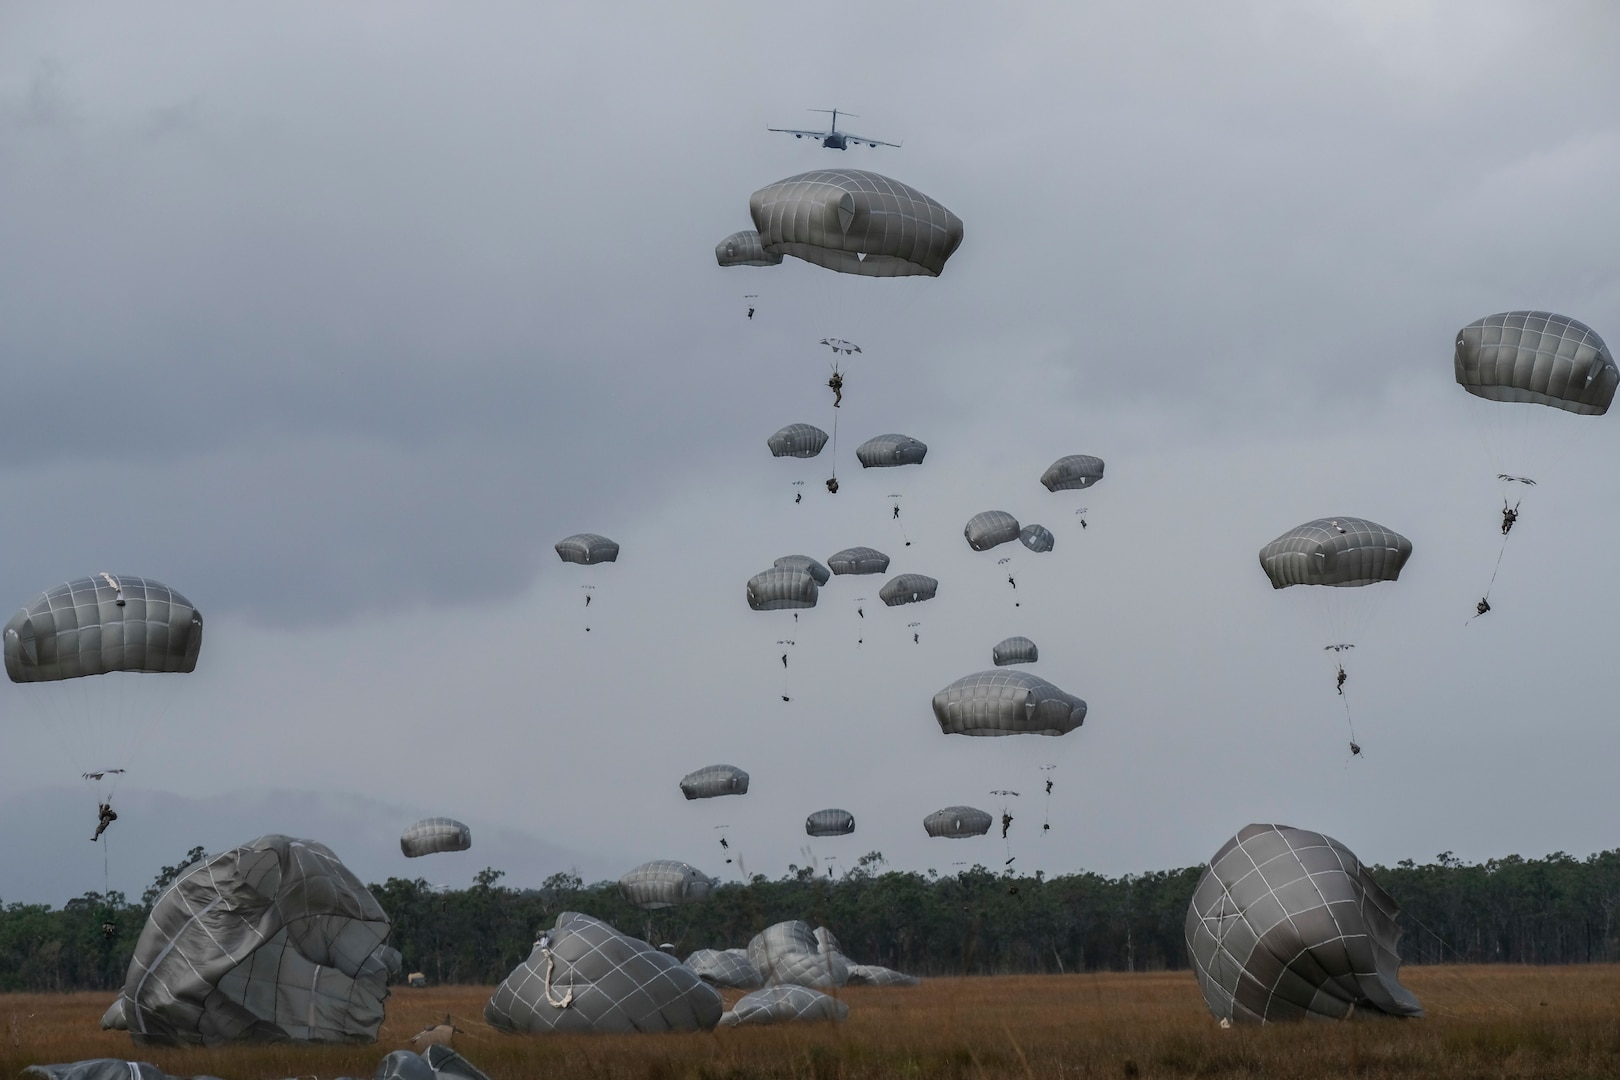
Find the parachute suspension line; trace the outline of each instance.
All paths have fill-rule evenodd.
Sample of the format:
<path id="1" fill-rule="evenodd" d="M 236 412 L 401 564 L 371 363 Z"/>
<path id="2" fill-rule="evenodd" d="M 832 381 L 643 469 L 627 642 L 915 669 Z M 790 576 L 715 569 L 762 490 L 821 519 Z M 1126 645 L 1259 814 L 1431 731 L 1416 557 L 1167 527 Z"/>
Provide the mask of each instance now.
<path id="1" fill-rule="evenodd" d="M 550 948 L 542 944 L 541 951 L 546 961 L 546 968 L 543 987 L 547 1003 L 557 1009 L 566 1009 L 571 1005 L 574 999 L 573 987 L 569 987 L 565 995 L 560 999 L 554 997 L 552 989 L 552 979 L 554 968 L 554 960 Z"/>

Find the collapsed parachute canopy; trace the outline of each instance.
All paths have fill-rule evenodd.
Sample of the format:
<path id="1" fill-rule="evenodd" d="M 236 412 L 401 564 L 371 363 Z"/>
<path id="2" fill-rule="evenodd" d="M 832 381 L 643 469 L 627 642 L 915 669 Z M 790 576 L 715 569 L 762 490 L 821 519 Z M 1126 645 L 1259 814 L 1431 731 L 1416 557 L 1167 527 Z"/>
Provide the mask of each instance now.
<path id="1" fill-rule="evenodd" d="M 814 580 L 818 587 L 826 584 L 830 578 L 831 574 L 828 568 L 809 556 L 801 555 L 788 555 L 776 559 L 773 564 L 774 568 L 800 570 L 809 574 Z"/>
<path id="2" fill-rule="evenodd" d="M 1078 490 L 1090 487 L 1103 478 L 1104 466 L 1102 459 L 1089 455 L 1070 455 L 1058 459 L 1042 474 L 1040 481 L 1049 491 Z"/>
<path id="3" fill-rule="evenodd" d="M 931 705 L 943 733 L 976 736 L 1000 736 L 1022 734 L 1060 736 L 1083 725 L 1087 709 L 1084 701 L 1027 672 L 998 669 L 976 673 L 957 680 L 935 695 Z"/>
<path id="4" fill-rule="evenodd" d="M 836 939 L 813 930 L 803 921 L 793 920 L 773 924 L 752 938 L 747 948 L 748 957 L 768 985 L 794 985 L 829 991 L 848 982 L 848 961 L 837 947 Z"/>
<path id="5" fill-rule="evenodd" d="M 1608 410 L 1620 380 L 1620 371 L 1600 335 L 1579 321 L 1548 312 L 1527 310 L 1494 314 L 1475 321 L 1458 332 L 1454 357 L 1455 380 L 1469 393 L 1493 401 L 1535 403 L 1582 415 L 1602 415 Z"/>
<path id="6" fill-rule="evenodd" d="M 756 230 L 743 230 L 730 235 L 716 245 L 715 252 L 718 265 L 722 267 L 747 266 L 778 266 L 783 260 L 783 255 L 765 252 L 760 235 Z"/>
<path id="7" fill-rule="evenodd" d="M 1008 665 L 1037 662 L 1039 657 L 1038 648 L 1031 639 L 1021 636 L 1013 636 L 1005 639 L 994 646 L 992 652 L 993 663 L 998 667 L 1003 667 Z"/>
<path id="8" fill-rule="evenodd" d="M 829 808 L 814 812 L 807 816 L 805 828 L 808 835 L 818 837 L 845 835 L 852 833 L 855 829 L 855 819 L 847 810 Z"/>
<path id="9" fill-rule="evenodd" d="M 763 984 L 763 977 L 750 961 L 746 949 L 699 949 L 688 956 L 683 963 L 706 982 L 712 985 L 726 988 L 747 990 L 757 988 Z"/>
<path id="10" fill-rule="evenodd" d="M 591 565 L 603 562 L 615 562 L 620 550 L 619 544 L 601 535 L 592 533 L 584 533 L 570 536 L 558 542 L 554 547 L 560 558 L 565 562 L 587 565 Z"/>
<path id="11" fill-rule="evenodd" d="M 4 636 L 5 665 L 11 681 L 22 683 L 52 681 L 117 672 L 188 673 L 195 669 L 202 640 L 202 617 L 191 602 L 162 583 L 141 577 L 121 577 L 105 573 L 60 584 L 36 596 L 5 625 Z"/>
<path id="12" fill-rule="evenodd" d="M 856 575 L 879 574 L 886 572 L 890 561 L 888 555 L 869 547 L 859 546 L 842 550 L 829 557 L 827 564 L 835 575 Z"/>
<path id="13" fill-rule="evenodd" d="M 890 607 L 929 600 L 935 597 L 939 582 L 935 579 L 922 574 L 909 573 L 898 575 L 888 581 L 879 591 L 879 598 Z"/>
<path id="14" fill-rule="evenodd" d="M 619 882 L 621 892 L 627 901 L 644 910 L 656 910 L 704 900 L 710 895 L 716 881 L 685 862 L 670 860 L 655 860 L 636 867 L 624 875 Z"/>
<path id="15" fill-rule="evenodd" d="M 923 820 L 924 827 L 929 837 L 964 838 L 983 835 L 988 832 L 992 824 L 992 815 L 982 810 L 967 806 L 951 806 L 931 813 Z"/>
<path id="16" fill-rule="evenodd" d="M 749 774 L 741 769 L 728 764 L 715 764 L 700 769 L 686 775 L 680 782 L 680 789 L 687 800 L 704 799 L 732 795 L 742 795 L 747 793 L 749 788 Z"/>
<path id="17" fill-rule="evenodd" d="M 834 169 L 809 172 L 790 177 L 754 192 L 750 199 L 751 215 L 766 253 L 792 256 L 844 273 L 875 277 L 920 275 L 937 276 L 963 239 L 962 221 L 939 203 L 909 186 L 872 172 Z"/>
<path id="18" fill-rule="evenodd" d="M 1037 553 L 1051 552 L 1055 546 L 1055 538 L 1051 531 L 1042 525 L 1038 524 L 1030 524 L 1022 528 L 1019 534 L 1019 539 L 1026 548 Z"/>
<path id="19" fill-rule="evenodd" d="M 468 850 L 471 845 L 470 828 L 463 823 L 444 817 L 435 817 L 421 820 L 408 828 L 399 839 L 403 855 L 412 858 L 438 853 Z"/>
<path id="20" fill-rule="evenodd" d="M 885 434 L 871 438 L 856 448 L 856 457 L 863 468 L 879 468 L 921 464 L 927 454 L 927 446 L 921 441 L 902 434 Z"/>
<path id="21" fill-rule="evenodd" d="M 747 599 L 752 610 L 763 611 L 808 608 L 816 606 L 818 595 L 817 583 L 811 574 L 801 569 L 774 567 L 753 576 L 747 584 Z"/>
<path id="22" fill-rule="evenodd" d="M 975 551 L 983 551 L 1020 538 L 1020 525 L 1017 519 L 1009 513 L 997 510 L 979 513 L 970 519 L 964 529 L 965 538 Z"/>
<path id="23" fill-rule="evenodd" d="M 822 451 L 829 439 L 829 434 L 814 425 L 803 423 L 796 423 L 785 426 L 766 440 L 773 457 L 813 458 Z"/>
<path id="24" fill-rule="evenodd" d="M 1398 982 L 1398 908 L 1349 849 L 1322 834 L 1285 826 L 1250 824 L 1219 849 L 1198 882 L 1184 923 L 1187 944 L 1208 1008 L 1221 1021 L 1258 1023 L 1314 1017 L 1344 1018 L 1354 1010 L 1370 1009 L 1396 1016 L 1423 1016 L 1419 1001 Z"/>
<path id="25" fill-rule="evenodd" d="M 1353 517 L 1319 518 L 1291 529 L 1263 547 L 1258 554 L 1263 569 L 1275 590 L 1297 585 L 1353 587 L 1397 579 L 1413 549 L 1407 538 L 1377 523 Z"/>
<path id="26" fill-rule="evenodd" d="M 722 1016 L 719 1025 L 729 1027 L 811 1022 L 835 1022 L 847 1019 L 849 1005 L 817 990 L 797 985 L 776 985 L 751 992 L 740 998 L 731 1009 Z"/>

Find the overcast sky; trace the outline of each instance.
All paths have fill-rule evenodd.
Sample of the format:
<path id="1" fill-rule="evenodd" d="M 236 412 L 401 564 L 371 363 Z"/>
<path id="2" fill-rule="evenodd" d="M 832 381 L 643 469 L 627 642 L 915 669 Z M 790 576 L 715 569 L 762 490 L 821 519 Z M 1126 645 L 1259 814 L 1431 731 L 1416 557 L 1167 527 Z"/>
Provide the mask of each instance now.
<path id="1" fill-rule="evenodd" d="M 1619 429 L 1610 417 L 1551 432 L 1482 620 L 1467 622 L 1500 550 L 1498 467 L 1479 437 L 1489 420 L 1452 381 L 1453 332 L 1488 312 L 1545 307 L 1620 341 L 1618 10 L 1609 4 L 1401 3 L 817 5 L 7 4 L 0 23 L 0 495 L 6 511 L 0 598 L 17 607 L 54 582 L 104 570 L 160 578 L 205 612 L 207 640 L 194 676 L 137 680 L 130 698 L 161 697 L 118 796 L 125 807 L 252 807 L 253 814 L 128 812 L 114 828 L 111 884 L 137 894 L 161 861 L 291 828 L 329 843 L 364 875 L 471 876 L 401 859 L 389 838 L 420 814 L 451 814 L 507 839 L 509 881 L 531 885 L 572 863 L 599 877 L 663 856 L 724 874 L 714 826 L 725 824 L 750 873 L 881 850 L 896 868 L 954 870 L 959 862 L 1114 874 L 1198 863 L 1248 821 L 1284 822 L 1333 834 L 1369 861 L 1596 851 L 1615 846 L 1613 662 Z M 714 243 L 749 224 L 748 194 L 792 173 L 833 165 L 874 169 L 923 190 L 963 218 L 966 239 L 939 279 L 864 281 L 806 265 L 720 270 Z M 114 763 L 60 726 L 102 723 L 0 685 L 0 791 L 13 811 L 0 820 L 0 899 L 58 902 L 103 882 L 101 850 L 82 848 L 96 801 L 76 774 Z M 1416 551 L 1399 583 L 1382 587 L 1346 664 L 1361 759 L 1352 760 L 1323 630 L 1300 597 L 1271 591 L 1254 553 L 1288 527 L 1325 514 L 1365 516 L 1410 536 Z M 976 740 L 941 736 L 929 698 L 1016 632 L 1040 644 L 1039 674 L 1091 703 L 1085 727 L 1067 737 Z M 942 581 L 936 601 L 885 610 L 874 578 L 836 578 L 802 620 L 747 610 L 743 583 L 781 554 L 827 555 L 860 543 Z M 831 427 L 825 335 L 852 339 L 836 459 L 772 460 L 765 437 L 795 420 Z M 990 789 L 1020 789 L 1010 840 L 928 841 L 920 819 L 944 804 L 1000 805 Z M 961 526 L 985 508 L 1050 526 L 1057 550 L 971 552 Z M 830 151 L 764 129 L 815 124 L 831 106 L 859 113 L 848 128 L 905 147 Z M 928 442 L 924 466 L 862 475 L 852 447 L 887 430 Z M 680 775 L 722 760 L 754 775 L 747 799 L 684 803 Z M 1091 492 L 1048 495 L 1037 477 L 1069 452 L 1103 456 L 1108 474 Z M 558 562 L 551 544 L 581 530 L 619 540 L 619 563 L 587 569 Z M 809 843 L 803 815 L 833 805 L 856 814 L 855 836 Z M 1041 767 L 1055 764 L 1048 834 Z"/>

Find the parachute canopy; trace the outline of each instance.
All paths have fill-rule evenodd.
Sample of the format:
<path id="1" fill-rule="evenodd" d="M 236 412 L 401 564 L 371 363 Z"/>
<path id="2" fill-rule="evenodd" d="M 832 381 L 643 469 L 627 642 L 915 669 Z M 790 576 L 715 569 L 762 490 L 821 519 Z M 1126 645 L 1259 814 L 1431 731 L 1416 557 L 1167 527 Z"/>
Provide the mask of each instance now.
<path id="1" fill-rule="evenodd" d="M 202 640 L 203 618 L 189 600 L 153 579 L 102 574 L 62 583 L 38 595 L 12 617 L 4 629 L 4 653 L 7 672 L 12 682 L 25 683 L 62 680 L 114 672 L 189 673 L 195 669 Z"/>
<path id="2" fill-rule="evenodd" d="M 931 813 L 923 820 L 924 827 L 929 837 L 964 838 L 983 835 L 992 827 L 992 815 L 985 811 L 969 806 L 950 806 Z"/>
<path id="3" fill-rule="evenodd" d="M 753 576 L 747 584 L 747 597 L 749 605 L 753 610 L 762 611 L 809 608 L 816 606 L 818 595 L 817 583 L 811 574 L 802 569 L 774 567 Z"/>
<path id="4" fill-rule="evenodd" d="M 1031 639 L 1021 636 L 1014 636 L 1005 639 L 995 645 L 992 651 L 993 664 L 998 667 L 1026 663 L 1038 662 L 1039 655 L 1037 646 Z"/>
<path id="5" fill-rule="evenodd" d="M 750 961 L 746 949 L 700 949 L 689 955 L 684 963 L 709 984 L 725 988 L 746 990 L 757 988 L 763 984 L 763 977 Z"/>
<path id="6" fill-rule="evenodd" d="M 680 782 L 680 789 L 687 800 L 704 799 L 730 795 L 742 795 L 747 793 L 749 788 L 749 774 L 741 769 L 727 764 L 715 764 L 697 770 L 686 775 Z"/>
<path id="7" fill-rule="evenodd" d="M 875 277 L 921 275 L 938 276 L 963 239 L 962 221 L 939 203 L 907 185 L 872 172 L 832 168 L 792 176 L 752 193 L 749 208 L 765 252 L 792 256 L 843 273 Z"/>
<path id="8" fill-rule="evenodd" d="M 408 828 L 401 836 L 400 843 L 403 854 L 411 858 L 437 853 L 468 850 L 471 845 L 470 827 L 458 821 L 443 817 L 436 817 L 421 820 Z"/>
<path id="9" fill-rule="evenodd" d="M 1353 587 L 1397 579 L 1413 549 L 1407 538 L 1377 523 L 1353 517 L 1319 518 L 1295 527 L 1264 546 L 1259 553 L 1260 563 L 1275 590 L 1297 585 Z"/>
<path id="10" fill-rule="evenodd" d="M 670 860 L 655 860 L 636 867 L 622 876 L 619 882 L 621 893 L 628 902 L 644 910 L 656 910 L 704 900 L 710 895 L 716 881 L 685 862 Z"/>
<path id="11" fill-rule="evenodd" d="M 1085 489 L 1093 485 L 1103 477 L 1104 465 L 1102 459 L 1089 455 L 1070 455 L 1060 458 L 1052 463 L 1042 475 L 1039 481 L 1051 492 Z"/>
<path id="12" fill-rule="evenodd" d="M 880 599 L 890 607 L 929 600 L 935 597 L 939 583 L 936 579 L 921 574 L 908 573 L 898 575 L 886 582 L 879 592 Z"/>
<path id="13" fill-rule="evenodd" d="M 794 985 L 827 991 L 843 985 L 848 981 L 848 962 L 838 949 L 834 938 L 820 936 L 803 921 L 793 920 L 771 925 L 751 939 L 747 949 L 748 957 L 767 985 Z"/>
<path id="14" fill-rule="evenodd" d="M 902 434 L 885 434 L 871 438 L 856 448 L 856 457 L 863 468 L 879 468 L 921 464 L 927 454 L 927 446 L 919 440 Z"/>
<path id="15" fill-rule="evenodd" d="M 997 510 L 979 513 L 970 519 L 964 529 L 964 534 L 971 547 L 977 551 L 983 551 L 1020 538 L 1020 525 L 1017 519 L 1009 513 Z"/>
<path id="16" fill-rule="evenodd" d="M 1534 403 L 1581 415 L 1602 415 L 1608 410 L 1620 380 L 1620 371 L 1600 335 L 1579 321 L 1548 312 L 1523 310 L 1490 315 L 1471 323 L 1458 331 L 1454 356 L 1455 379 L 1468 393 L 1493 401 Z"/>
<path id="17" fill-rule="evenodd" d="M 490 1025 L 508 1033 L 541 1034 L 556 1032 L 659 1032 L 709 1030 L 717 1024 L 724 1007 L 720 995 L 677 959 L 638 939 L 624 935 L 605 922 L 578 913 L 563 912 L 553 929 L 541 935 L 530 955 L 501 983 L 484 1009 L 484 1018 Z"/>
<path id="18" fill-rule="evenodd" d="M 855 818 L 846 810 L 831 808 L 816 811 L 807 816 L 805 827 L 807 835 L 818 837 L 846 835 L 855 831 Z"/>
<path id="19" fill-rule="evenodd" d="M 743 996 L 721 1017 L 720 1026 L 751 1026 L 798 1022 L 835 1022 L 847 1019 L 849 1005 L 817 990 L 797 985 L 778 985 L 756 990 Z"/>
<path id="20" fill-rule="evenodd" d="M 783 255 L 765 252 L 760 235 L 756 230 L 743 230 L 731 234 L 716 245 L 715 252 L 718 265 L 722 267 L 747 266 L 768 266 L 779 265 L 783 259 Z"/>
<path id="21" fill-rule="evenodd" d="M 620 550 L 619 544 L 601 535 L 592 533 L 583 533 L 570 536 L 558 542 L 554 547 L 560 558 L 565 562 L 587 565 L 591 565 L 603 562 L 615 562 Z"/>
<path id="22" fill-rule="evenodd" d="M 787 555 L 774 560 L 773 566 L 777 568 L 802 570 L 811 576 L 818 587 L 827 583 L 831 575 L 830 570 L 811 557 L 803 555 Z"/>
<path id="23" fill-rule="evenodd" d="M 804 423 L 794 423 L 781 428 L 768 439 L 767 443 L 773 457 L 813 458 L 819 454 L 829 440 L 828 433 L 813 425 Z"/>
<path id="24" fill-rule="evenodd" d="M 888 555 L 869 547 L 860 546 L 844 549 L 829 557 L 827 564 L 835 575 L 856 575 L 879 574 L 886 572 L 890 561 Z"/>
<path id="25" fill-rule="evenodd" d="M 1060 736 L 1083 725 L 1087 709 L 1086 702 L 1025 671 L 997 669 L 964 676 L 934 695 L 932 708 L 943 733 L 976 736 L 1000 736 L 1022 734 Z"/>
<path id="26" fill-rule="evenodd" d="M 1396 1016 L 1423 1016 L 1419 1001 L 1398 982 L 1398 907 L 1345 846 L 1321 834 L 1287 826 L 1249 824 L 1218 850 L 1198 882 L 1185 921 L 1186 944 L 1207 1004 L 1217 1019 L 1235 1023 L 1262 1023 L 1311 1017 L 1340 1019 L 1357 1010 L 1370 1009 Z"/>
<path id="27" fill-rule="evenodd" d="M 135 947 L 122 993 L 125 1020 L 136 1044 L 216 1044 L 231 1041 L 372 1042 L 382 1021 L 389 977 L 399 970 L 399 953 L 385 944 L 391 922 L 374 897 L 325 845 L 269 834 L 190 866 L 156 902 Z"/>
<path id="28" fill-rule="evenodd" d="M 1038 553 L 1051 552 L 1055 546 L 1055 538 L 1051 531 L 1042 525 L 1038 524 L 1030 524 L 1022 528 L 1019 534 L 1019 539 L 1027 549 Z"/>

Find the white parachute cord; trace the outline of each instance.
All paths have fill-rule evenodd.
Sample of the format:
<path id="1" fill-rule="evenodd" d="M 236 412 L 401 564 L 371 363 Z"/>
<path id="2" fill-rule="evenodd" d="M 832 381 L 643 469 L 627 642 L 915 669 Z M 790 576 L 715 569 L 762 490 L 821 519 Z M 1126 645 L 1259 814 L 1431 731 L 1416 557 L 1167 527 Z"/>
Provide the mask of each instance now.
<path id="1" fill-rule="evenodd" d="M 552 977 L 554 969 L 554 959 L 549 948 L 542 946 L 541 951 L 546 961 L 546 968 L 543 986 L 547 1003 L 555 1008 L 566 1009 L 571 1005 L 574 999 L 573 987 L 569 987 L 565 995 L 559 1000 L 552 993 Z"/>

